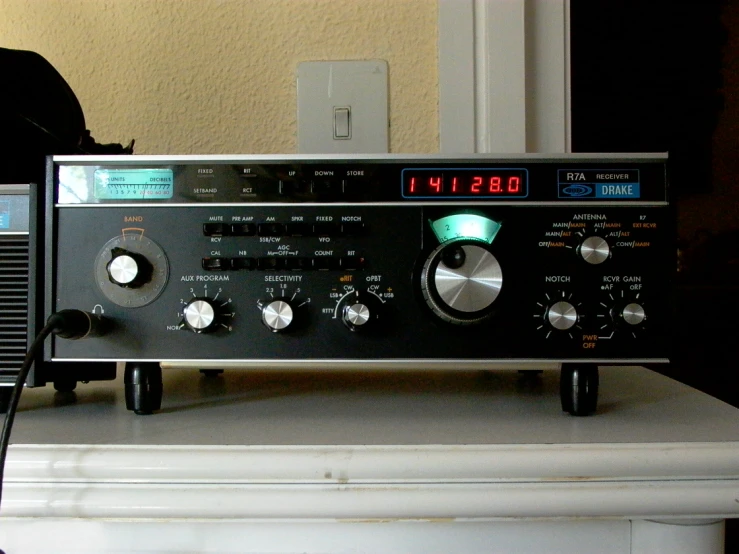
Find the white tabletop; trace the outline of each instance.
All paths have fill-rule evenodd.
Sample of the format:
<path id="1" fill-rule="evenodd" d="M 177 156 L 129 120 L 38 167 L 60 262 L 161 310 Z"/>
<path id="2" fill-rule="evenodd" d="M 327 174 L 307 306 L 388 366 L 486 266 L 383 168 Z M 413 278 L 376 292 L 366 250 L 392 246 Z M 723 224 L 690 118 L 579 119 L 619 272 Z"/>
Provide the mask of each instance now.
<path id="1" fill-rule="evenodd" d="M 739 509 L 739 410 L 642 367 L 602 367 L 598 415 L 578 418 L 561 413 L 556 370 L 530 381 L 513 372 L 341 373 L 259 373 L 233 370 L 211 380 L 192 370 L 165 370 L 163 410 L 151 416 L 137 416 L 125 409 L 122 381 L 81 385 L 74 395 L 55 393 L 51 387 L 24 391 L 8 455 L 3 514 L 23 517 L 142 518 L 236 518 L 327 519 L 386 518 L 710 518 L 737 517 Z"/>
<path id="2" fill-rule="evenodd" d="M 73 394 L 56 393 L 51 386 L 24 390 L 10 443 L 14 444 L 217 445 L 358 445 L 645 443 L 739 441 L 739 410 L 668 378 L 641 367 L 601 367 L 600 372 L 600 397 L 596 416 L 575 418 L 560 411 L 558 371 L 547 371 L 534 381 L 523 379 L 516 371 L 478 372 L 277 373 L 230 370 L 211 380 L 192 370 L 164 369 L 164 396 L 161 410 L 152 416 L 137 416 L 125 409 L 122 375 L 115 381 L 80 384 Z"/>

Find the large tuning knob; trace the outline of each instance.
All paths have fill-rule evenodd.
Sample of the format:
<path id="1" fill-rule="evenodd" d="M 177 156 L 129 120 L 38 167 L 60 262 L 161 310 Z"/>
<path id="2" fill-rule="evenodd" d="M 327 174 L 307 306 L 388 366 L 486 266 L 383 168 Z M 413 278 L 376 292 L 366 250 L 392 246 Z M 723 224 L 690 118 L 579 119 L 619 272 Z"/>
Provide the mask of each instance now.
<path id="1" fill-rule="evenodd" d="M 492 312 L 492 306 L 501 291 L 503 280 L 500 264 L 484 243 L 475 240 L 461 239 L 441 244 L 431 253 L 423 266 L 421 278 L 421 287 L 424 298 L 431 309 L 438 317 L 450 323 L 462 325 L 477 323 L 487 318 Z"/>
<path id="2" fill-rule="evenodd" d="M 111 251 L 111 258 L 106 267 L 107 272 L 109 279 L 113 284 L 126 288 L 137 288 L 147 283 L 151 280 L 153 268 L 151 264 L 143 255 L 120 248 L 113 248 Z"/>

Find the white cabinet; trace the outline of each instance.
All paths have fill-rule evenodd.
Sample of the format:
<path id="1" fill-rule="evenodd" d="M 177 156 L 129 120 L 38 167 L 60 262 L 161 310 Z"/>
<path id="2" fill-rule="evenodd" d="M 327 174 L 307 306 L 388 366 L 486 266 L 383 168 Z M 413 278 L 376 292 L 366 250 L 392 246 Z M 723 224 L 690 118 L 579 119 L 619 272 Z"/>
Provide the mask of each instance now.
<path id="1" fill-rule="evenodd" d="M 166 370 L 163 410 L 153 416 L 136 416 L 126 411 L 121 382 L 80 386 L 74 402 L 49 389 L 25 390 L 9 453 L 0 527 L 0 547 L 9 552 L 309 552 L 313 553 L 558 552 L 721 552 L 724 518 L 739 516 L 739 410 L 641 367 L 601 368 L 601 401 L 597 416 L 577 419 L 560 412 L 556 370 L 531 380 L 512 372 L 344 373 L 261 373 L 233 371 L 211 380 L 191 370 Z"/>

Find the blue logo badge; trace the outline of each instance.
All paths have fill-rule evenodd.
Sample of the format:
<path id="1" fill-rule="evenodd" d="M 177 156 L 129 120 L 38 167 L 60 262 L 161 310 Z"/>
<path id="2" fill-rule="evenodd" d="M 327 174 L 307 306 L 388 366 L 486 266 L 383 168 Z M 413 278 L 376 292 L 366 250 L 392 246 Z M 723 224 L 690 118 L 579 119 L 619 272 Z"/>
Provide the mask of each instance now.
<path id="1" fill-rule="evenodd" d="M 593 192 L 593 188 L 591 186 L 583 184 L 571 184 L 566 186 L 560 186 L 560 197 L 575 197 L 592 196 Z"/>

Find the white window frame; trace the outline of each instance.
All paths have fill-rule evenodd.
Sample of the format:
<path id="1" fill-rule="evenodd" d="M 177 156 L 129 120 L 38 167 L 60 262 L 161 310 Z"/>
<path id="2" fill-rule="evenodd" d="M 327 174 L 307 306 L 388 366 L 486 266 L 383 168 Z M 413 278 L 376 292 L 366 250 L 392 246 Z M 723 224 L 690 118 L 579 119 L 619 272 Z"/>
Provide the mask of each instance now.
<path id="1" fill-rule="evenodd" d="M 569 0 L 438 0 L 439 58 L 439 121 L 440 153 L 520 153 L 529 152 L 562 153 L 571 151 L 570 112 Z"/>

